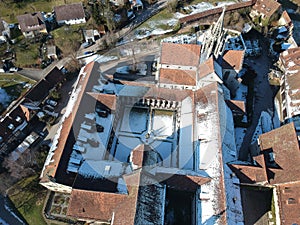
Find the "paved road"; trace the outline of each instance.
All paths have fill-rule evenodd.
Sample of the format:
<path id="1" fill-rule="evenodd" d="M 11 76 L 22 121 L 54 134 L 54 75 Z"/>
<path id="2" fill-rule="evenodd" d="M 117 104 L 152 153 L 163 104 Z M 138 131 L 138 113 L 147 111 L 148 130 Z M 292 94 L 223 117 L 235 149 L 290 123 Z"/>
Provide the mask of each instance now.
<path id="1" fill-rule="evenodd" d="M 4 206 L 7 206 L 7 199 L 2 195 L 0 195 L 0 225 L 24 225 L 28 223 L 22 222 L 22 220 L 18 217 L 16 215 L 13 211 L 9 210 Z"/>

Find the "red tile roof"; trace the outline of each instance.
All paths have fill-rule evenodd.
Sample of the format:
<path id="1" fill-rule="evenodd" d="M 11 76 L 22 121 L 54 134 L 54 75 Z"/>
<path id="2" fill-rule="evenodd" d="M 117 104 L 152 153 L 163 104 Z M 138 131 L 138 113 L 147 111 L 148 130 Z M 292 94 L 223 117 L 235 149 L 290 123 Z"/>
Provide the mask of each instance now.
<path id="1" fill-rule="evenodd" d="M 138 186 L 140 182 L 140 172 L 136 172 L 129 175 L 123 176 L 128 190 L 128 194 L 119 194 L 104 192 L 97 192 L 81 190 L 73 189 L 72 191 L 70 200 L 67 212 L 67 215 L 78 218 L 87 219 L 91 219 L 106 222 L 110 222 L 114 216 L 114 224 L 123 225 L 129 225 L 134 223 L 138 193 Z"/>
<path id="2" fill-rule="evenodd" d="M 259 138 L 260 143 L 260 147 L 263 153 L 270 150 L 274 153 L 275 162 L 279 165 L 279 169 L 269 167 L 270 171 L 276 175 L 273 177 L 269 177 L 271 184 L 277 184 L 289 182 L 293 182 L 300 181 L 300 154 L 297 135 L 296 134 L 295 128 L 293 122 L 271 131 L 267 133 L 262 134 Z"/>
<path id="3" fill-rule="evenodd" d="M 143 167 L 143 163 L 144 157 L 145 145 L 143 144 L 141 144 L 136 147 L 136 148 L 132 150 L 131 157 L 130 159 L 133 164 L 137 167 L 136 169 L 142 168 Z"/>
<path id="4" fill-rule="evenodd" d="M 211 57 L 204 62 L 200 64 L 199 69 L 199 77 L 200 79 L 214 72 L 215 71 L 214 66 L 214 59 L 215 58 Z"/>
<path id="5" fill-rule="evenodd" d="M 234 100 L 226 100 L 227 105 L 232 111 L 233 112 L 240 113 L 244 114 L 246 111 L 245 107 L 245 103 L 244 101 Z"/>
<path id="6" fill-rule="evenodd" d="M 277 190 L 279 208 L 281 224 L 285 225 L 300 224 L 300 181 L 295 183 L 283 184 L 278 186 L 276 192 Z"/>
<path id="7" fill-rule="evenodd" d="M 69 20 L 80 19 L 85 18 L 85 14 L 82 3 L 76 3 L 72 4 L 56 6 L 54 7 L 54 11 L 56 16 L 56 20 L 58 21 L 62 21 L 64 20 L 68 21 Z"/>
<path id="8" fill-rule="evenodd" d="M 242 69 L 242 65 L 244 60 L 244 51 L 242 50 L 228 50 L 224 53 L 223 58 L 223 60 L 222 65 L 223 69 L 233 69 L 237 71 L 239 71 Z"/>
<path id="9" fill-rule="evenodd" d="M 196 86 L 197 77 L 196 76 L 196 71 L 190 70 L 169 69 L 167 69 L 161 68 L 160 71 L 159 82 L 162 83 L 174 84 L 183 85 L 187 85 Z"/>
<path id="10" fill-rule="evenodd" d="M 280 8 L 281 4 L 276 1 L 272 0 L 257 0 L 254 6 L 253 5 L 253 9 L 261 13 L 262 14 L 266 15 L 266 17 L 270 17 Z"/>
<path id="11" fill-rule="evenodd" d="M 101 103 L 113 111 L 117 110 L 116 109 L 116 106 L 117 96 L 112 94 L 97 93 L 87 92 L 87 94 L 88 94 L 93 97 L 93 98 Z"/>
<path id="12" fill-rule="evenodd" d="M 200 59 L 201 45 L 189 44 L 183 44 L 165 43 L 166 42 L 162 43 L 161 52 L 161 64 L 173 65 L 190 66 L 198 66 Z"/>

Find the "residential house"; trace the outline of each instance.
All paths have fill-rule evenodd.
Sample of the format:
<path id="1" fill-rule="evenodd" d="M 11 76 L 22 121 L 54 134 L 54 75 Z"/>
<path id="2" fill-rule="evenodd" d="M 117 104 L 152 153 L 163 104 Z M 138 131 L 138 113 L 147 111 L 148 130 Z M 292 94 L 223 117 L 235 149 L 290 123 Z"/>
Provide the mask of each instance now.
<path id="1" fill-rule="evenodd" d="M 63 25 L 65 24 L 70 25 L 84 23 L 86 22 L 85 14 L 84 9 L 82 3 L 76 3 L 72 4 L 56 6 L 54 7 L 54 11 L 58 25 Z"/>
<path id="2" fill-rule="evenodd" d="M 282 122 L 287 121 L 294 121 L 296 125 L 297 129 L 300 125 L 300 104 L 299 106 L 300 98 L 300 85 L 299 81 L 300 75 L 300 48 L 299 47 L 295 48 L 291 48 L 281 53 L 278 62 L 278 67 L 282 70 L 282 74 L 280 78 L 280 89 L 277 94 L 275 100 L 275 104 L 279 117 Z"/>
<path id="3" fill-rule="evenodd" d="M 8 37 L 9 39 L 10 37 L 10 29 L 8 25 L 8 23 L 7 23 L 3 20 L 0 17 L 0 44 L 6 42 Z"/>
<path id="4" fill-rule="evenodd" d="M 259 150 L 258 155 L 253 157 L 254 164 L 248 164 L 244 162 L 238 162 L 230 164 L 232 170 L 240 180 L 241 185 L 250 185 L 253 187 L 257 187 L 261 190 L 262 187 L 273 188 L 273 195 L 276 220 L 276 224 L 286 225 L 288 224 L 300 224 L 299 210 L 300 204 L 299 200 L 300 196 L 300 168 L 299 164 L 300 158 L 300 154 L 298 142 L 298 138 L 296 134 L 295 128 L 293 123 L 289 123 L 267 133 L 260 135 L 258 142 Z M 248 207 L 246 202 L 244 207 Z"/>
<path id="5" fill-rule="evenodd" d="M 58 59 L 57 52 L 57 47 L 54 45 L 50 45 L 48 46 L 47 47 L 47 58 L 49 59 L 56 60 Z"/>
<path id="6" fill-rule="evenodd" d="M 277 20 L 278 19 L 281 8 L 281 4 L 278 2 L 274 0 L 257 0 L 255 4 L 254 4 L 250 13 L 250 16 L 254 22 L 262 26 L 264 26 L 268 25 L 269 21 Z"/>
<path id="7" fill-rule="evenodd" d="M 290 35 L 291 35 L 294 27 L 293 23 L 289 15 L 285 9 L 282 14 L 281 15 L 281 16 L 278 21 L 278 26 L 282 26 L 286 27 Z"/>
<path id="8" fill-rule="evenodd" d="M 43 34 L 47 34 L 47 31 L 46 26 L 44 20 L 44 16 L 41 12 L 38 12 L 34 13 L 30 13 L 22 15 L 17 16 L 18 24 L 19 22 L 19 28 L 23 34 L 26 38 L 32 38 L 38 35 Z"/>
<path id="9" fill-rule="evenodd" d="M 100 38 L 100 34 L 99 34 L 98 30 L 90 29 L 88 30 L 84 30 L 83 33 L 85 41 L 85 42 L 90 43 L 90 42 L 94 42 L 98 39 Z"/>

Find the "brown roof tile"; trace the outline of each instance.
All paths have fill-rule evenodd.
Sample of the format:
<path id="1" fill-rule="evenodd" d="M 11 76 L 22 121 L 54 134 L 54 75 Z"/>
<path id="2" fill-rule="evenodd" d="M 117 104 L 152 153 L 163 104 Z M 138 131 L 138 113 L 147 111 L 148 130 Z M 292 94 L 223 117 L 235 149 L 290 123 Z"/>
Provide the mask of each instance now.
<path id="1" fill-rule="evenodd" d="M 300 182 L 296 182 L 298 183 L 292 183 L 279 185 L 276 190 L 277 190 L 279 208 L 281 224 L 286 225 L 299 224 L 300 222 Z"/>
<path id="2" fill-rule="evenodd" d="M 223 58 L 222 67 L 225 69 L 233 69 L 239 71 L 242 69 L 242 66 L 244 58 L 244 51 L 242 50 L 229 50 L 224 53 Z"/>
<path id="3" fill-rule="evenodd" d="M 73 189 L 71 195 L 71 197 L 68 208 L 67 215 L 78 218 L 89 219 L 95 219 L 99 221 L 103 221 L 107 222 L 111 220 L 114 214 L 114 224 L 123 225 L 121 224 L 127 225 L 134 224 L 134 220 L 136 211 L 136 207 L 138 194 L 138 186 L 140 182 L 140 173 L 139 172 L 128 175 L 125 175 L 124 178 L 128 190 L 128 194 L 119 194 L 104 192 L 97 192 L 81 190 Z"/>
<path id="4" fill-rule="evenodd" d="M 257 0 L 254 6 L 253 7 L 254 10 L 256 10 L 262 14 L 267 15 L 265 16 L 270 17 L 280 8 L 281 4 L 274 0 Z"/>
<path id="5" fill-rule="evenodd" d="M 215 58 L 211 57 L 204 62 L 199 65 L 199 78 L 202 78 L 214 72 L 215 71 L 214 66 L 214 59 Z"/>
<path id="6" fill-rule="evenodd" d="M 260 143 L 260 147 L 263 152 L 272 151 L 274 155 L 275 161 L 279 168 L 269 168 L 271 176 L 269 178 L 271 184 L 278 184 L 288 182 L 293 182 L 300 181 L 300 164 L 299 166 L 300 158 L 300 154 L 297 136 L 296 133 L 295 128 L 293 123 L 290 123 L 271 131 L 267 133 L 262 134 L 259 138 Z"/>
<path id="7" fill-rule="evenodd" d="M 196 71 L 190 70 L 169 69 L 167 69 L 161 68 L 160 70 L 159 81 L 161 83 L 175 84 L 184 85 L 188 85 L 195 86 L 197 78 L 196 77 Z"/>
<path id="8" fill-rule="evenodd" d="M 88 94 L 93 97 L 93 98 L 101 103 L 113 111 L 117 110 L 116 109 L 117 96 L 116 95 L 100 93 L 87 92 L 87 94 Z"/>
<path id="9" fill-rule="evenodd" d="M 75 4 L 62 5 L 54 7 L 54 11 L 56 15 L 56 20 L 58 21 L 67 20 L 65 21 L 76 19 L 80 19 L 85 17 L 85 15 L 82 3 L 73 3 Z"/>
<path id="10" fill-rule="evenodd" d="M 245 103 L 244 101 L 234 100 L 226 100 L 227 105 L 232 111 L 233 112 L 240 113 L 244 114 L 246 112 L 245 109 L 246 111 L 245 107 Z"/>
<path id="11" fill-rule="evenodd" d="M 30 13 L 22 15 L 17 16 L 17 19 L 20 26 L 21 31 L 24 32 L 47 29 L 46 28 L 43 17 L 40 11 L 36 13 L 34 13 L 30 14 Z"/>
<path id="12" fill-rule="evenodd" d="M 188 66 L 198 66 L 200 59 L 201 45 L 189 44 L 182 44 L 166 43 L 162 43 L 161 52 L 161 64 L 175 65 Z"/>

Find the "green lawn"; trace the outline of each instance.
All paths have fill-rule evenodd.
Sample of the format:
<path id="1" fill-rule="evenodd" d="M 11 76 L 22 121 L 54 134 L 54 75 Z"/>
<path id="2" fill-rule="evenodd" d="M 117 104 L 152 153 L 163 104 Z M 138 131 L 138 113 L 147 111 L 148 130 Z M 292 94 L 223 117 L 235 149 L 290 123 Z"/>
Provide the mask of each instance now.
<path id="1" fill-rule="evenodd" d="M 8 22 L 9 23 L 17 23 L 17 15 L 21 15 L 26 13 L 24 12 L 32 13 L 37 11 L 50 12 L 52 11 L 54 6 L 60 5 L 64 5 L 66 1 L 68 3 L 67 4 L 79 2 L 81 2 L 81 0 L 37 0 L 39 1 L 30 0 L 22 1 L 18 3 L 16 3 L 16 1 L 11 0 L 8 0 L 4 1 L 0 1 L 0 12 L 1 18 Z"/>
<path id="2" fill-rule="evenodd" d="M 31 84 L 33 85 L 36 82 L 23 76 L 15 73 L 8 74 L 6 73 L 0 73 L 0 88 L 4 89 L 9 96 L 11 96 L 10 102 L 18 98 L 27 91 L 29 87 L 24 87 L 24 83 Z M 7 106 L 4 106 L 0 101 L 0 114 L 4 111 Z M 10 104 L 10 103 L 11 102 L 7 103 Z"/>
<path id="3" fill-rule="evenodd" d="M 39 43 L 24 43 L 26 44 L 21 44 L 13 46 L 16 53 L 16 66 L 21 67 L 29 67 L 33 64 L 38 64 L 39 52 Z"/>
<path id="4" fill-rule="evenodd" d="M 39 183 L 39 179 L 38 175 L 34 175 L 34 176 L 26 178 L 20 181 L 8 190 L 8 195 L 14 205 L 25 219 L 29 225 L 47 225 L 42 215 L 43 207 L 47 192 Z"/>

